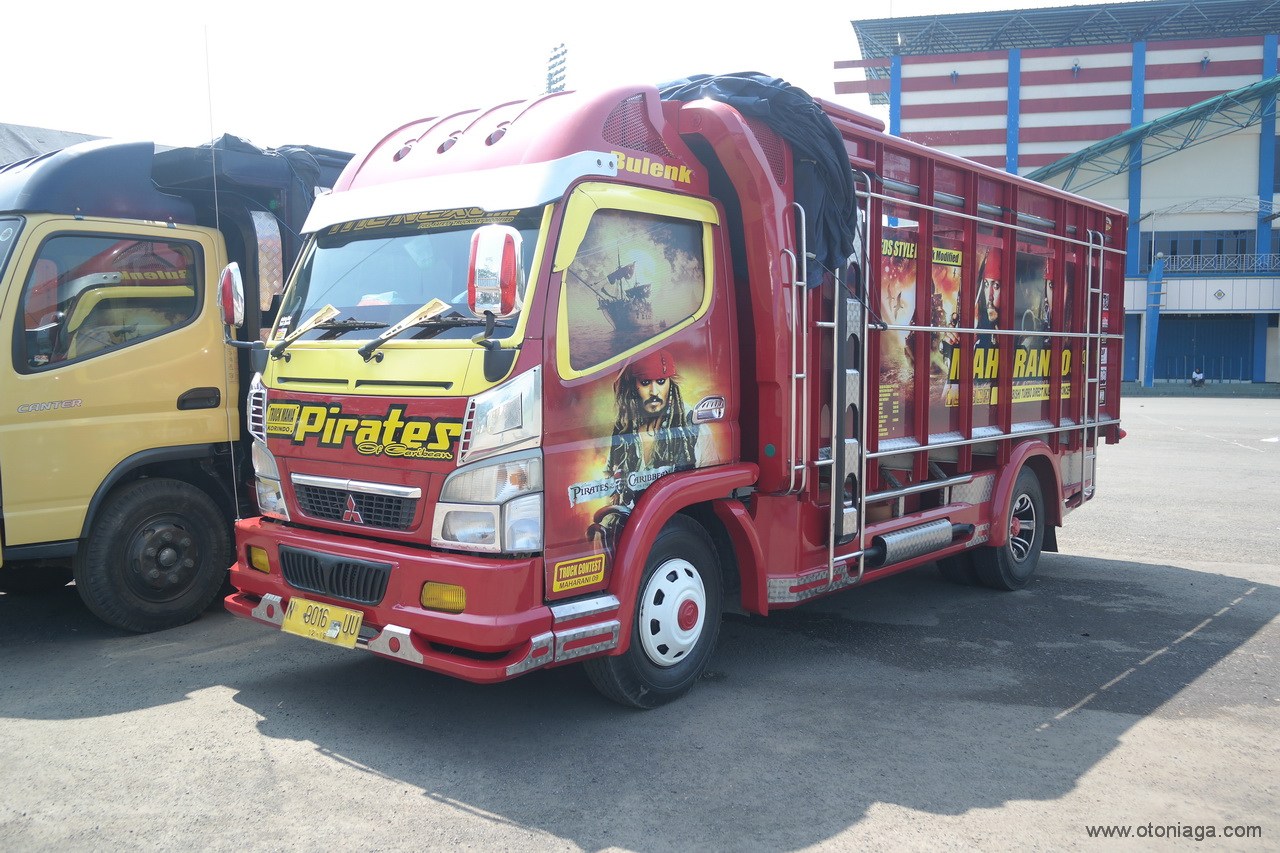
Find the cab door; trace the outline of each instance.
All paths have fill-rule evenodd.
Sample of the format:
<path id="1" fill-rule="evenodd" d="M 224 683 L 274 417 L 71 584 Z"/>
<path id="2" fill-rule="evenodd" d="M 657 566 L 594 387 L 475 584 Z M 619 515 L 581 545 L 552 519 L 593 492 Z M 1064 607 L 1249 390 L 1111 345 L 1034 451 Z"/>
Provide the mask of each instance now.
<path id="1" fill-rule="evenodd" d="M 6 547 L 73 540 L 81 536 L 88 503 L 114 470 L 173 454 L 171 449 L 227 441 L 238 422 L 234 396 L 236 363 L 225 346 L 213 285 L 225 253 L 217 233 L 201 229 L 54 217 L 29 219 L 6 276 L 3 320 L 13 337 L 9 357 L 0 372 L 0 468 Z"/>
<path id="2" fill-rule="evenodd" d="M 737 379 L 732 360 L 735 344 L 718 210 L 706 200 L 645 188 L 588 183 L 579 186 L 569 198 L 555 260 L 555 329 L 551 349 L 555 368 L 545 379 L 545 435 L 547 598 L 558 599 L 602 588 L 609 582 L 615 545 L 640 495 L 662 476 L 737 461 Z"/>

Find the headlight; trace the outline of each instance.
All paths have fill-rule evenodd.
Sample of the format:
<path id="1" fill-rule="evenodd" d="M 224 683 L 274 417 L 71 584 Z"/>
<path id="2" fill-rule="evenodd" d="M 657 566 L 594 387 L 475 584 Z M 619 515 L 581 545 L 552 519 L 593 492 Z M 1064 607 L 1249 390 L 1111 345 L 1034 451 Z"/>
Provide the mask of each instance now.
<path id="1" fill-rule="evenodd" d="M 473 503 L 500 504 L 521 494 L 542 490 L 542 459 L 540 454 L 515 458 L 509 458 L 469 469 L 460 469 L 449 476 L 442 488 L 440 501 L 450 503 Z"/>
<path id="2" fill-rule="evenodd" d="M 543 546 L 542 510 L 543 462 L 540 450 L 527 451 L 458 470 L 450 474 L 443 485 L 433 524 L 433 546 L 490 553 L 518 553 L 540 551 Z"/>
<path id="3" fill-rule="evenodd" d="M 252 447 L 252 458 L 256 479 L 256 491 L 259 508 L 262 515 L 281 519 L 288 521 L 289 517 L 280 481 L 277 463 L 264 442 L 255 440 Z"/>
<path id="4" fill-rule="evenodd" d="M 543 507 L 542 494 L 533 494 L 512 500 L 505 505 L 502 512 L 503 526 L 503 542 L 506 550 L 510 552 L 524 552 L 541 551 L 543 547 L 543 522 L 542 515 Z"/>
<path id="5" fill-rule="evenodd" d="M 273 455 L 269 451 L 265 442 L 256 440 L 252 444 L 252 459 L 254 470 L 257 476 L 276 480 L 280 479 L 277 465 Z"/>
<path id="6" fill-rule="evenodd" d="M 541 437 L 541 368 L 537 366 L 506 383 L 477 395 L 471 399 L 467 416 L 467 428 L 460 453 L 460 462 L 466 463 L 501 452 L 539 446 Z"/>
<path id="7" fill-rule="evenodd" d="M 454 547 L 470 547 L 476 550 L 495 551 L 500 550 L 497 542 L 496 515 L 490 508 L 469 509 L 463 508 L 450 508 L 444 512 L 439 539 L 444 540 L 440 543 Z"/>
<path id="8" fill-rule="evenodd" d="M 258 479 L 256 485 L 257 499 L 261 515 L 288 521 L 289 515 L 279 480 L 272 480 Z"/>

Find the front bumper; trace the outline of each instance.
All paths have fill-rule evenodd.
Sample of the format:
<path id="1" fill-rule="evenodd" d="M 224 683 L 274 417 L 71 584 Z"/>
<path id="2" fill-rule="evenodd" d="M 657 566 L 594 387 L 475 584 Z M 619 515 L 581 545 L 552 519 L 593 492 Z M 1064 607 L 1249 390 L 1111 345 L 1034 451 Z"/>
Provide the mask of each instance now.
<path id="1" fill-rule="evenodd" d="M 363 612 L 364 623 L 356 646 L 380 655 L 477 683 L 501 682 L 536 668 L 567 662 L 613 650 L 619 643 L 618 598 L 607 594 L 547 606 L 542 600 L 542 562 L 540 558 L 490 559 L 428 550 L 301 530 L 260 517 L 236 523 L 237 561 L 231 568 L 231 581 L 236 590 L 224 603 L 232 614 L 280 628 L 290 599 L 296 594 L 310 601 L 327 602 Z M 377 604 L 365 604 L 291 586 L 282 574 L 281 545 L 329 557 L 390 564 L 385 593 Z M 420 605 L 420 591 L 426 581 L 460 585 L 466 590 L 466 609 L 460 615 L 428 610 Z M 264 573 L 247 564 L 247 547 L 260 547 L 268 553 L 271 571 Z"/>

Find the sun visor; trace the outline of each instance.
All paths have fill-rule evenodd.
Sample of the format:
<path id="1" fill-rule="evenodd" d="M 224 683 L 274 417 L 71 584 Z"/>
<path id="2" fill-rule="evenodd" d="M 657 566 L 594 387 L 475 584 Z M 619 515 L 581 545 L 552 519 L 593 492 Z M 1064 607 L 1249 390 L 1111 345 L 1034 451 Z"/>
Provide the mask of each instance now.
<path id="1" fill-rule="evenodd" d="M 618 161 L 612 153 L 586 151 L 548 162 L 515 165 L 484 170 L 452 173 L 361 187 L 321 196 L 316 199 L 303 228 L 304 233 L 313 233 L 339 223 L 427 211 L 478 208 L 485 211 L 508 210 L 529 208 L 561 198 L 573 183 L 584 177 L 616 177 Z"/>

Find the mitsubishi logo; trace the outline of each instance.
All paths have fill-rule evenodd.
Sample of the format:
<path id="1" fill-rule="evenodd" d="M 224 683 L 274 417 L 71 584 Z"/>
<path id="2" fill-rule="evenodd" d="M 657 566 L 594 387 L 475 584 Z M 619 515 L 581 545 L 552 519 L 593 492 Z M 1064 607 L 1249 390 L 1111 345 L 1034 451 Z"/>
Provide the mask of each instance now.
<path id="1" fill-rule="evenodd" d="M 348 494 L 346 503 L 346 507 L 342 517 L 343 522 L 358 524 L 365 524 L 355 502 L 353 495 Z"/>

